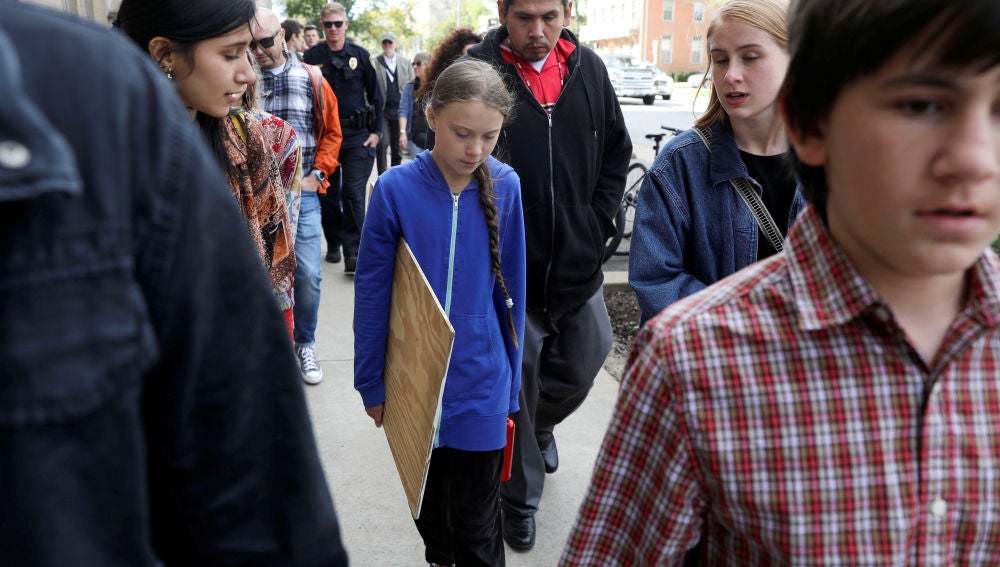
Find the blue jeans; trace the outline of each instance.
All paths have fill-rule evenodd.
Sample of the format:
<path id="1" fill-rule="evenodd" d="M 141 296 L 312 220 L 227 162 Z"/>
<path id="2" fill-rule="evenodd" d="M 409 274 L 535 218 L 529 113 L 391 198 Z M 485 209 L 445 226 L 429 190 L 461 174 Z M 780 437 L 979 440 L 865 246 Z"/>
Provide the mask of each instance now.
<path id="1" fill-rule="evenodd" d="M 315 330 L 317 326 L 320 297 L 322 246 L 322 228 L 319 195 L 315 192 L 303 191 L 302 195 L 296 236 L 295 251 L 297 261 L 294 284 L 294 340 L 297 345 L 312 346 L 315 341 Z"/>

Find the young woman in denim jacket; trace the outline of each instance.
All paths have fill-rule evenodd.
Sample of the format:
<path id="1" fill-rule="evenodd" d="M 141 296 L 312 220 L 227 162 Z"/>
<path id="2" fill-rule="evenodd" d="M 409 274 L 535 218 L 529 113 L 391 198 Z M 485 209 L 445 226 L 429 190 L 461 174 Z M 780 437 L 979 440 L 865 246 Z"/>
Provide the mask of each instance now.
<path id="1" fill-rule="evenodd" d="M 794 179 L 784 168 L 784 157 L 789 148 L 776 101 L 788 64 L 785 0 L 731 0 L 721 8 L 708 29 L 707 38 L 712 80 L 710 106 L 695 124 L 711 131 L 711 151 L 693 129 L 673 138 L 655 159 L 640 190 L 630 252 L 629 283 L 636 292 L 644 323 L 670 304 L 776 252 L 759 230 L 755 218 L 730 181 L 745 177 L 761 196 L 783 236 L 804 204 Z"/>

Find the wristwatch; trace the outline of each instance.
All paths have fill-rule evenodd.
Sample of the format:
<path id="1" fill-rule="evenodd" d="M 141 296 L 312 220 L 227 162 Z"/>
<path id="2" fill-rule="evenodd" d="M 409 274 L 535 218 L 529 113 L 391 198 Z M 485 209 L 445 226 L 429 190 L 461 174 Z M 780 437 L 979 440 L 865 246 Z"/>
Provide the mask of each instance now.
<path id="1" fill-rule="evenodd" d="M 325 181 L 326 177 L 326 174 L 320 170 L 316 169 L 312 169 L 310 172 L 310 175 L 313 175 L 321 182 Z"/>

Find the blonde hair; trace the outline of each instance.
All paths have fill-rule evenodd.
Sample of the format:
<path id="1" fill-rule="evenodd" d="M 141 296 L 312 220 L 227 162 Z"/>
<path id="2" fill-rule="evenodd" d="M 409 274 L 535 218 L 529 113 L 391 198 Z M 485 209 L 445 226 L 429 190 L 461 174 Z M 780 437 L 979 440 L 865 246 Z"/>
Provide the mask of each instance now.
<path id="1" fill-rule="evenodd" d="M 483 61 L 474 59 L 461 59 L 445 69 L 438 77 L 428 96 L 428 106 L 439 111 L 450 103 L 478 101 L 500 112 L 505 119 L 509 118 L 514 104 L 514 98 L 497 71 L 489 64 Z M 514 322 L 512 302 L 502 274 L 499 247 L 498 216 L 493 188 L 493 182 L 488 165 L 485 161 L 476 168 L 474 175 L 477 181 L 479 198 L 484 211 L 489 232 L 489 244 L 491 255 L 491 268 L 504 295 L 508 306 L 508 325 L 514 344 L 519 344 Z"/>
<path id="2" fill-rule="evenodd" d="M 320 12 L 320 17 L 322 18 L 329 15 L 342 15 L 347 16 L 347 11 L 345 7 L 338 2 L 330 2 L 323 7 Z"/>
<path id="3" fill-rule="evenodd" d="M 788 34 L 786 22 L 788 6 L 788 0 L 730 0 L 720 8 L 713 18 L 706 35 L 708 58 L 705 74 L 709 77 L 712 70 L 711 47 L 713 34 L 724 20 L 746 24 L 768 33 L 783 50 L 788 51 Z M 715 84 L 713 80 L 711 87 L 709 104 L 704 114 L 695 121 L 695 125 L 708 128 L 717 123 L 726 121 L 728 117 L 718 98 Z M 698 92 L 703 88 L 699 85 Z"/>

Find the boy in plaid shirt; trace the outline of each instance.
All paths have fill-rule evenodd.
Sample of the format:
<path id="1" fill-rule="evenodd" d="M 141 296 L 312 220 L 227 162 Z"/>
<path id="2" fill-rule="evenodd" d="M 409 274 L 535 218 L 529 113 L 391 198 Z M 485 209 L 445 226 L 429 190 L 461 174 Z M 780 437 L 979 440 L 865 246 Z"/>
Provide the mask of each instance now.
<path id="1" fill-rule="evenodd" d="M 923 565 L 1000 564 L 1000 346 L 1000 262 L 988 247 L 1000 229 L 1000 2 L 988 0 L 798 0 L 789 11 L 791 65 L 782 92 L 782 106 L 795 157 L 793 165 L 811 204 L 790 231 L 784 251 L 669 307 L 643 330 L 633 350 L 616 411 L 597 463 L 594 478 L 563 556 L 563 565 L 674 565 L 686 560 L 708 565 L 822 564 Z"/>

